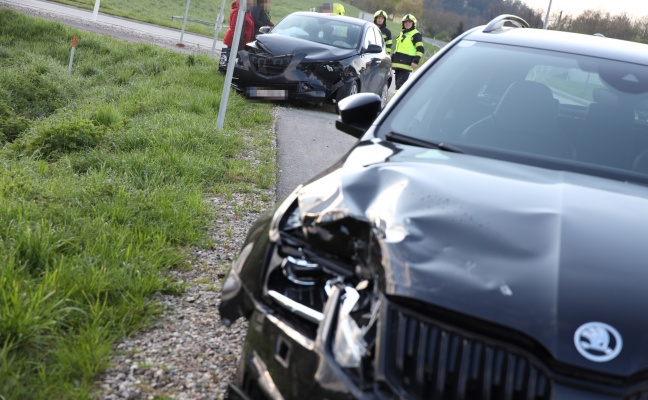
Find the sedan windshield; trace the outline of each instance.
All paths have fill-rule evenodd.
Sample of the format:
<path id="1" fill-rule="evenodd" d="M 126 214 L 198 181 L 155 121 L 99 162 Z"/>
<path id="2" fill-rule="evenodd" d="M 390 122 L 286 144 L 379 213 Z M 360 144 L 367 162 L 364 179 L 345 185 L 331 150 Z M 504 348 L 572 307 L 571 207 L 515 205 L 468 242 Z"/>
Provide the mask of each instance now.
<path id="1" fill-rule="evenodd" d="M 362 27 L 342 21 L 322 17 L 315 14 L 311 16 L 299 15 L 289 15 L 281 21 L 273 28 L 272 33 L 287 36 L 295 37 L 313 42 L 325 44 L 341 48 L 349 49 L 358 47 L 362 36 Z"/>
<path id="2" fill-rule="evenodd" d="M 613 173 L 622 179 L 635 180 L 638 174 L 648 177 L 648 67 L 640 65 L 587 57 L 581 55 L 468 41 L 464 41 L 455 46 L 430 69 L 415 75 L 416 83 L 379 128 L 378 135 L 389 140 L 389 132 L 395 132 L 427 142 L 447 144 L 471 153 L 516 160 L 532 164 L 552 162 L 561 169 L 583 170 Z"/>

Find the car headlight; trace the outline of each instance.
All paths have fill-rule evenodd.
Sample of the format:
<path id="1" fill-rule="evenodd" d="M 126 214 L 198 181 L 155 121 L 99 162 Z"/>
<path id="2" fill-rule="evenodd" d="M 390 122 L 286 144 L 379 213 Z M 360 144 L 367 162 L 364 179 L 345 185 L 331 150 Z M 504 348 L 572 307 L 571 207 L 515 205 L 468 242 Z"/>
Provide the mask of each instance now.
<path id="1" fill-rule="evenodd" d="M 269 237 L 272 242 L 277 242 L 280 238 L 280 234 L 279 230 L 281 225 L 287 221 L 291 224 L 295 224 L 300 225 L 299 216 L 299 210 L 296 206 L 297 191 L 302 187 L 300 186 L 288 196 L 276 210 L 273 215 L 269 228 Z M 292 206 L 293 208 L 291 213 L 287 214 L 288 211 Z"/>

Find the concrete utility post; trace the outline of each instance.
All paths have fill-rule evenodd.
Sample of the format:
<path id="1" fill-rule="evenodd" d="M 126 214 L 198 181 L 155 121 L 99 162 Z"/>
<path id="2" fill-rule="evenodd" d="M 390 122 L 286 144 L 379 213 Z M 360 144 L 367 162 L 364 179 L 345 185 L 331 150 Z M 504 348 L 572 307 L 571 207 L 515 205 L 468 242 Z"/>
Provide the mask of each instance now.
<path id="1" fill-rule="evenodd" d="M 543 26 L 543 29 L 546 29 L 548 24 L 548 21 L 550 13 L 552 2 L 552 0 L 549 0 L 549 4 L 548 6 L 546 15 Z"/>
<path id="2" fill-rule="evenodd" d="M 235 27 L 234 34 L 227 67 L 225 79 L 219 110 L 217 121 L 217 129 L 222 131 L 230 90 L 234 67 L 241 37 L 241 34 L 244 22 L 245 15 L 247 8 L 247 0 L 241 0 L 240 3 Z"/>
<path id="3" fill-rule="evenodd" d="M 101 0 L 96 0 L 95 3 L 93 12 L 92 21 L 95 22 L 97 21 L 97 18 Z"/>
<path id="4" fill-rule="evenodd" d="M 210 55 L 213 57 L 214 55 L 216 44 L 218 37 L 219 34 L 223 26 L 224 15 L 224 11 L 225 5 L 227 0 L 222 0 L 222 2 L 220 12 L 217 17 L 216 23 L 215 26 L 215 34 L 211 51 Z"/>
<path id="5" fill-rule="evenodd" d="M 181 33 L 179 41 L 179 43 L 175 44 L 179 47 L 184 47 L 183 38 L 185 30 L 187 18 L 188 18 L 188 14 L 190 5 L 190 0 L 187 0 L 186 7 L 184 15 L 182 24 Z"/>

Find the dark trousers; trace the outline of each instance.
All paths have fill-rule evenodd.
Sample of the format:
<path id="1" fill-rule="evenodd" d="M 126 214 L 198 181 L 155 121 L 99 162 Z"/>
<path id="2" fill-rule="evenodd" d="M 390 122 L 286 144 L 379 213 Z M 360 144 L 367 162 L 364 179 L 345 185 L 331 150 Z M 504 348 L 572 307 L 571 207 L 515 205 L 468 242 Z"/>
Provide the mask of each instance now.
<path id="1" fill-rule="evenodd" d="M 399 90 L 402 85 L 407 81 L 411 73 L 412 72 L 407 70 L 401 69 L 394 69 L 395 79 L 395 90 Z"/>

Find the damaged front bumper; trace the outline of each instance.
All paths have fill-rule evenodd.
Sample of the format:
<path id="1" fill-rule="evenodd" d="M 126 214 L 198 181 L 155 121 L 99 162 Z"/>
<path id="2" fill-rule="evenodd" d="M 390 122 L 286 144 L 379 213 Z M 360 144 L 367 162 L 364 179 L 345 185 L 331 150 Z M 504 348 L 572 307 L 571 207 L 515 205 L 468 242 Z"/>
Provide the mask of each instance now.
<path id="1" fill-rule="evenodd" d="M 336 361 L 331 349 L 334 341 L 336 321 L 339 317 L 340 308 L 334 305 L 339 301 L 340 291 L 334 288 L 330 302 L 332 310 L 326 310 L 316 337 L 312 339 L 297 328 L 277 317 L 272 310 L 264 307 L 257 308 L 250 317 L 248 331 L 241 358 L 236 381 L 230 384 L 229 398 L 234 399 L 292 399 L 303 398 L 316 399 L 333 398 L 340 399 L 375 398 L 357 386 Z"/>
<path id="2" fill-rule="evenodd" d="M 275 56 L 254 54 L 248 51 L 239 51 L 232 81 L 232 86 L 237 92 L 244 93 L 247 97 L 270 100 L 282 100 L 314 104 L 318 104 L 328 101 L 335 92 L 348 81 L 345 77 L 341 66 L 336 63 L 303 63 L 306 54 L 298 54 L 287 56 Z"/>
<path id="3" fill-rule="evenodd" d="M 344 218 L 339 221 L 308 223 L 309 217 L 301 212 L 296 196 L 291 196 L 271 216 L 253 228 L 240 254 L 234 263 L 222 289 L 221 318 L 225 325 L 242 316 L 249 320 L 249 325 L 236 381 L 230 388 L 230 398 L 266 398 L 270 399 L 293 398 L 376 398 L 373 383 L 373 356 L 380 303 L 377 282 L 367 261 L 375 260 L 377 249 L 371 246 L 371 230 L 367 222 Z M 353 242 L 362 237 L 362 244 Z"/>

